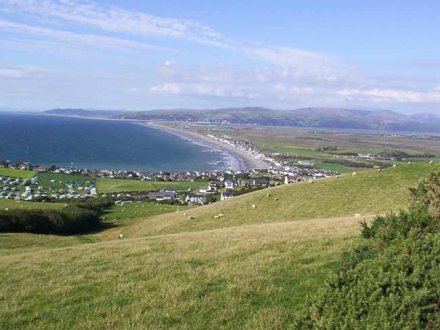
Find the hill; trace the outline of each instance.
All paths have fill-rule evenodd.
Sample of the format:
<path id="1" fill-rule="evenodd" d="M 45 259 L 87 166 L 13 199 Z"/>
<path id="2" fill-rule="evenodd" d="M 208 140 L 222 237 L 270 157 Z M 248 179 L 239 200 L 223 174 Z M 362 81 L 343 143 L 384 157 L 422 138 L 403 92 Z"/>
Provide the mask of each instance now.
<path id="1" fill-rule="evenodd" d="M 149 219 L 148 224 L 141 220 L 137 220 L 123 231 L 127 237 L 134 237 L 216 229 L 235 226 L 306 219 L 341 217 L 353 217 L 357 214 L 364 216 L 369 216 L 387 212 L 392 210 L 396 211 L 407 208 L 409 195 L 408 187 L 415 187 L 420 179 L 428 177 L 431 172 L 440 170 L 440 165 L 424 163 L 408 165 L 387 169 L 380 172 L 373 170 L 358 172 L 355 176 L 348 174 L 337 177 L 318 180 L 312 183 L 306 182 L 267 189 L 236 197 L 230 200 L 161 216 Z M 224 215 L 219 219 L 218 214 Z"/>
<path id="2" fill-rule="evenodd" d="M 195 329 L 218 328 L 271 329 L 287 328 L 307 296 L 323 283 L 330 271 L 337 268 L 342 253 L 358 242 L 359 221 L 367 214 L 374 214 L 407 207 L 408 186 L 415 186 L 418 180 L 440 169 L 440 164 L 416 164 L 393 168 L 380 172 L 370 171 L 307 183 L 287 185 L 260 191 L 215 204 L 139 219 L 120 219 L 116 222 L 122 226 L 89 235 L 64 237 L 21 234 L 0 234 L 0 328 L 188 328 Z M 124 233 L 125 239 L 117 239 L 120 232 Z M 225 216 L 215 219 L 221 211 Z M 363 217 L 354 217 L 359 212 Z"/>
<path id="3" fill-rule="evenodd" d="M 46 111 L 47 114 L 93 117 L 100 117 L 137 120 L 164 121 L 199 122 L 214 124 L 240 124 L 266 126 L 284 126 L 341 129 L 354 129 L 388 131 L 427 132 L 440 132 L 440 123 L 439 119 L 431 120 L 433 116 L 428 117 L 423 114 L 419 116 L 415 115 L 409 116 L 392 111 L 382 110 L 373 111 L 335 108 L 304 108 L 292 110 L 276 110 L 258 107 L 243 107 L 241 108 L 227 108 L 208 110 L 192 110 L 186 109 L 139 111 L 101 111 L 58 109 Z"/>

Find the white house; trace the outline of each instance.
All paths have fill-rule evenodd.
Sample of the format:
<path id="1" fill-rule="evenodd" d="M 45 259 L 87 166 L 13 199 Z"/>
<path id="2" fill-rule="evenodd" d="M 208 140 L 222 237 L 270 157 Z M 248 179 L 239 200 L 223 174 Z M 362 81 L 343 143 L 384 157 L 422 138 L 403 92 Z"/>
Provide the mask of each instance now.
<path id="1" fill-rule="evenodd" d="M 185 200 L 188 204 L 202 204 L 206 203 L 206 198 L 204 195 L 196 194 L 188 194 Z"/>
<path id="2" fill-rule="evenodd" d="M 222 192 L 221 195 L 221 200 L 224 201 L 222 200 L 227 200 L 232 198 L 235 196 L 231 193 L 226 192 Z"/>
<path id="3" fill-rule="evenodd" d="M 225 183 L 225 188 L 228 189 L 234 189 L 237 185 L 238 184 L 237 181 L 232 179 L 233 180 L 226 180 Z"/>

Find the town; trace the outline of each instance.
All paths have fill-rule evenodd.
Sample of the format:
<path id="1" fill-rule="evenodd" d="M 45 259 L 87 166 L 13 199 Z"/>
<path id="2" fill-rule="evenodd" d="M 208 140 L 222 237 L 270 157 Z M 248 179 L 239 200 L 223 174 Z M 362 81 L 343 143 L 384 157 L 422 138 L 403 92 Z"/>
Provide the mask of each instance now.
<path id="1" fill-rule="evenodd" d="M 126 170 L 92 169 L 84 169 L 53 166 L 45 167 L 24 162 L 12 163 L 1 161 L 0 167 L 18 170 L 27 171 L 35 174 L 27 179 L 4 175 L 0 176 L 0 198 L 28 201 L 47 202 L 65 201 L 95 197 L 112 198 L 116 204 L 130 203 L 147 200 L 162 203 L 201 205 L 233 198 L 233 197 L 264 188 L 276 186 L 283 184 L 291 184 L 303 181 L 313 181 L 317 179 L 338 175 L 338 173 L 326 170 L 317 169 L 308 164 L 300 166 L 272 166 L 268 169 L 257 169 L 242 171 L 222 171 L 202 172 L 198 171 L 174 172 L 160 171 L 156 173 L 149 173 L 144 171 Z M 118 180 L 124 183 L 156 183 L 161 185 L 160 189 L 148 186 L 140 186 L 128 190 L 111 192 L 101 191 L 97 185 L 97 179 L 104 186 Z M 184 188 L 183 183 L 187 183 Z"/>

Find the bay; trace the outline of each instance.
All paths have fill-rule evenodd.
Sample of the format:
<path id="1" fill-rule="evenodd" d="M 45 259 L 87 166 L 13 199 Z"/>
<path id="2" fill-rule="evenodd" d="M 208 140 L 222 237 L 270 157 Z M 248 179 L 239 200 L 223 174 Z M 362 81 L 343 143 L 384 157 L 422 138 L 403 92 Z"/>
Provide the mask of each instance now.
<path id="1" fill-rule="evenodd" d="M 90 119 L 63 117 L 34 114 L 0 113 L 0 159 L 14 162 L 25 161 L 45 166 L 55 165 L 81 168 L 106 169 L 135 169 L 149 171 L 187 171 L 191 170 L 206 171 L 232 169 L 236 166 L 234 158 L 220 150 L 186 139 L 164 131 L 125 121 Z"/>

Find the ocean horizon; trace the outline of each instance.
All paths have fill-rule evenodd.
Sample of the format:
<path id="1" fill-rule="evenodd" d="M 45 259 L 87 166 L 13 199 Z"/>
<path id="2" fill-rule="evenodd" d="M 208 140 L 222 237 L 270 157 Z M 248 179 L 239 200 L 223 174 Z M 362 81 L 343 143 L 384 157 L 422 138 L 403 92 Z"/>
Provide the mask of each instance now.
<path id="1" fill-rule="evenodd" d="M 191 171 L 236 170 L 240 168 L 240 161 L 236 156 L 218 148 L 190 138 L 173 134 L 169 132 L 137 123 L 120 120 L 90 119 L 23 113 L 0 113 L 0 159 L 15 162 L 23 161 L 44 166 L 52 165 L 69 167 L 95 169 L 158 171 Z"/>

